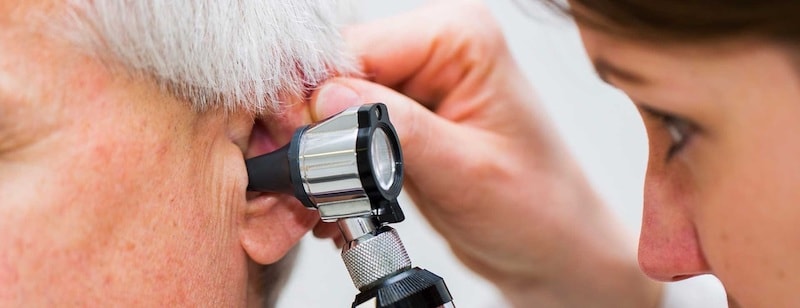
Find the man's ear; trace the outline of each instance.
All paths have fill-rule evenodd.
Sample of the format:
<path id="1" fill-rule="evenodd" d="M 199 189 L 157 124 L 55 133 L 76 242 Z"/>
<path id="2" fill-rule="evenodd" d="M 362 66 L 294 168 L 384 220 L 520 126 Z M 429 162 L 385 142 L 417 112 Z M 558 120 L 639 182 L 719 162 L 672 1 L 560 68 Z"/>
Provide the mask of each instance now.
<path id="1" fill-rule="evenodd" d="M 307 209 L 297 200 L 291 196 L 285 195 L 265 194 L 248 200 L 244 216 L 238 225 L 241 245 L 252 260 L 260 264 L 271 264 L 276 262 L 289 252 L 300 240 L 319 220 L 319 214 L 315 211 Z"/>
<path id="2" fill-rule="evenodd" d="M 251 259 L 260 264 L 272 264 L 281 259 L 319 221 L 319 215 L 316 211 L 307 209 L 296 199 L 292 196 L 279 194 L 262 194 L 256 198 L 248 198 L 247 206 L 244 216 L 239 223 L 240 243 Z M 252 127 L 251 135 L 245 156 L 249 158 L 273 151 L 289 142 L 297 128 L 310 122 L 311 118 L 307 104 L 303 102 L 301 97 L 297 101 L 287 102 L 279 113 L 272 114 L 266 119 L 258 120 Z"/>

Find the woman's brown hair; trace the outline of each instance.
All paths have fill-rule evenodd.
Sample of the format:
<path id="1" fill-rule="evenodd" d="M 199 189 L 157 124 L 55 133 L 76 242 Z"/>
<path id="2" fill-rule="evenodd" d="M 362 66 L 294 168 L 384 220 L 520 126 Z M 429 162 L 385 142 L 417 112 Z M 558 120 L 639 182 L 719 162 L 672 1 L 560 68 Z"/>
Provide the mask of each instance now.
<path id="1" fill-rule="evenodd" d="M 570 0 L 571 9 L 560 0 L 544 0 L 549 4 L 573 16 L 577 22 L 622 35 L 658 40 L 697 41 L 712 39 L 723 39 L 742 36 L 754 36 L 794 44 L 800 43 L 800 1 L 796 0 Z"/>

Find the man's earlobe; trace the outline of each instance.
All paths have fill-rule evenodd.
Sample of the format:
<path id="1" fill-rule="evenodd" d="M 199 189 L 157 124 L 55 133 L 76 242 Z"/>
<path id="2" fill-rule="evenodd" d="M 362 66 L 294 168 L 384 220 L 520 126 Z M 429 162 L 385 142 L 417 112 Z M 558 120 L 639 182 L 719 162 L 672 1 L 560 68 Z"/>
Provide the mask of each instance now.
<path id="1" fill-rule="evenodd" d="M 286 255 L 319 220 L 319 216 L 316 211 L 307 209 L 294 198 L 287 195 L 265 194 L 248 200 L 244 216 L 238 224 L 241 245 L 252 260 L 260 264 L 271 264 L 276 262 Z"/>

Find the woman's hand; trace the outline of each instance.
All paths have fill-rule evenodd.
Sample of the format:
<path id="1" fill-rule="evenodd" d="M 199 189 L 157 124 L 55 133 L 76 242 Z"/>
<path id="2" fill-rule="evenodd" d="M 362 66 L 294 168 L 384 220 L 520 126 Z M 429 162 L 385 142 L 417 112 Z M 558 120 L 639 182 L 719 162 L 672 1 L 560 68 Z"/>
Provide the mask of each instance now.
<path id="1" fill-rule="evenodd" d="M 408 14 L 347 29 L 346 35 L 353 49 L 359 56 L 368 80 L 337 78 L 323 85 L 311 98 L 315 120 L 321 120 L 352 105 L 377 102 L 385 103 L 401 140 L 405 162 L 406 190 L 435 229 L 446 238 L 457 257 L 473 270 L 494 282 L 519 306 L 592 306 L 635 307 L 656 306 L 660 288 L 639 272 L 636 262 L 635 244 L 597 198 L 539 106 L 534 91 L 517 67 L 507 48 L 501 32 L 486 8 L 481 5 L 463 2 L 440 2 Z"/>

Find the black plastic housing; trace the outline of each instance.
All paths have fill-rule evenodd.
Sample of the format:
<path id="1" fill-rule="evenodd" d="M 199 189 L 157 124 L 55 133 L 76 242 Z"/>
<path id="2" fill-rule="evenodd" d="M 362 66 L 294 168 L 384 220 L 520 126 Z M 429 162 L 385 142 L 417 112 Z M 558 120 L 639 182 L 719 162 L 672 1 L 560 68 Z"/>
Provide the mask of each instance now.
<path id="1" fill-rule="evenodd" d="M 381 103 L 363 105 L 357 112 L 358 122 L 358 135 L 356 141 L 356 158 L 361 184 L 368 196 L 373 209 L 376 213 L 375 218 L 381 223 L 397 223 L 406 219 L 396 199 L 401 192 L 404 171 L 403 166 L 402 152 L 397 134 L 390 121 L 387 107 Z M 377 128 L 383 130 L 389 139 L 397 145 L 393 148 L 395 160 L 395 178 L 391 187 L 387 191 L 381 188 L 375 175 L 371 163 L 372 159 L 370 149 L 374 132 Z"/>
<path id="2" fill-rule="evenodd" d="M 415 267 L 394 275 L 375 284 L 364 288 L 355 298 L 352 307 L 355 308 L 369 301 L 374 299 L 375 303 L 374 307 L 387 308 L 430 308 L 439 307 L 447 303 L 452 302 L 452 297 L 443 279 L 427 270 Z"/>

